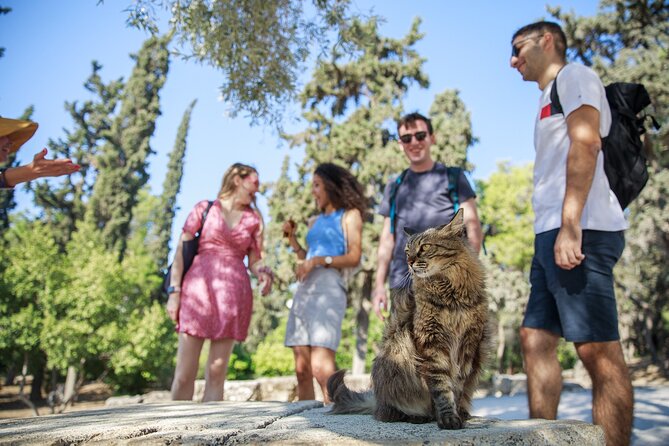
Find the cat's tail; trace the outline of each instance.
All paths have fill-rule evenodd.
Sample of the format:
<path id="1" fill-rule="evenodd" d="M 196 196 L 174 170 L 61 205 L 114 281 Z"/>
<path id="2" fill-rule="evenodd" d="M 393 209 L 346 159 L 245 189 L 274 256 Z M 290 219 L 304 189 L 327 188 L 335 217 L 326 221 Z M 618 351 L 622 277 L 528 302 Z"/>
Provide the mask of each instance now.
<path id="1" fill-rule="evenodd" d="M 327 386 L 328 393 L 333 404 L 330 413 L 333 414 L 373 414 L 376 404 L 374 394 L 372 390 L 361 392 L 353 391 L 347 387 L 344 381 L 346 370 L 339 370 L 328 379 Z"/>

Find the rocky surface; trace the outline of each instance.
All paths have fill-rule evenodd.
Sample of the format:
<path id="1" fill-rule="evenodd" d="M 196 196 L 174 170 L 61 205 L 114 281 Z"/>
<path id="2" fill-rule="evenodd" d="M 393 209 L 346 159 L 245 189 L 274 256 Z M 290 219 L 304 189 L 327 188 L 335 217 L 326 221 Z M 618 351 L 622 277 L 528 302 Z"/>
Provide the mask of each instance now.
<path id="1" fill-rule="evenodd" d="M 464 429 L 456 431 L 441 430 L 435 424 L 381 423 L 366 415 L 330 415 L 318 400 L 293 403 L 269 402 L 225 402 L 213 403 L 177 402 L 131 405 L 35 418 L 0 421 L 0 444 L 161 444 L 182 445 L 307 444 L 362 445 L 421 444 L 452 445 L 459 444 L 482 445 L 604 445 L 603 433 L 599 427 L 579 421 L 513 420 L 508 421 L 480 418 L 471 419 Z"/>

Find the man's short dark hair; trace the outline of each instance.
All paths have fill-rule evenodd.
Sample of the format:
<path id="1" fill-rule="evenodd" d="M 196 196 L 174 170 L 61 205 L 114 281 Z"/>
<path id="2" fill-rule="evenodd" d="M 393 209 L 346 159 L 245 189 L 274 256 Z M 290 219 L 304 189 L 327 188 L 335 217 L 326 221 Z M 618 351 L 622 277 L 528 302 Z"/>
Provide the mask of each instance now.
<path id="1" fill-rule="evenodd" d="M 512 38 L 512 42 L 519 36 L 533 33 L 542 34 L 549 33 L 554 36 L 555 47 L 558 55 L 561 57 L 562 61 L 566 61 L 566 47 L 567 49 L 566 36 L 561 28 L 557 23 L 546 21 L 540 21 L 522 27 L 515 32 Z"/>
<path id="2" fill-rule="evenodd" d="M 405 115 L 398 121 L 397 126 L 397 130 L 399 135 L 399 129 L 403 126 L 406 128 L 412 126 L 414 126 L 416 121 L 423 121 L 427 124 L 428 132 L 431 136 L 433 133 L 433 129 L 432 124 L 430 119 L 424 116 L 417 112 L 413 112 Z"/>

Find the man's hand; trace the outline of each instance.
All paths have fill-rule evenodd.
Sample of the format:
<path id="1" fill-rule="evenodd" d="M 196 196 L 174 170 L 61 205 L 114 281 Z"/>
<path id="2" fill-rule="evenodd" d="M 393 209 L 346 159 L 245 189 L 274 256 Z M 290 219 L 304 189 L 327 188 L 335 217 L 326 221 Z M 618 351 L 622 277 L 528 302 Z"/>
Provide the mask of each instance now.
<path id="1" fill-rule="evenodd" d="M 385 320 L 385 316 L 384 313 L 387 314 L 388 302 L 385 287 L 379 287 L 374 290 L 372 304 L 373 302 L 373 308 L 375 313 L 381 320 Z"/>
<path id="2" fill-rule="evenodd" d="M 563 225 L 558 233 L 554 247 L 554 251 L 555 261 L 558 267 L 566 270 L 570 270 L 581 264 L 585 257 L 581 252 L 582 240 L 582 231 L 580 225 Z"/>

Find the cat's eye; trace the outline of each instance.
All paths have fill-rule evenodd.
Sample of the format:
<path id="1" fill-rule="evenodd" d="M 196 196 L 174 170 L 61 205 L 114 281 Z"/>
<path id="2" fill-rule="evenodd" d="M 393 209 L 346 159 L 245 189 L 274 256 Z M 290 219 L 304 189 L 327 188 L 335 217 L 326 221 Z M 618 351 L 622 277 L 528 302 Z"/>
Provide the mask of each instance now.
<path id="1" fill-rule="evenodd" d="M 422 244 L 421 247 L 420 251 L 423 252 L 428 252 L 430 249 L 431 251 L 432 245 L 430 244 Z"/>

